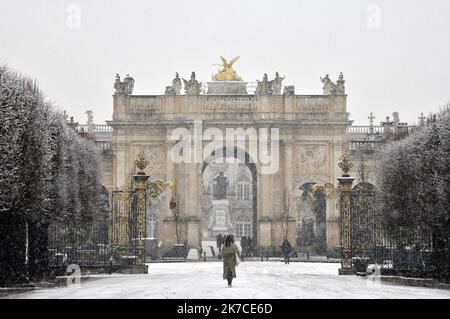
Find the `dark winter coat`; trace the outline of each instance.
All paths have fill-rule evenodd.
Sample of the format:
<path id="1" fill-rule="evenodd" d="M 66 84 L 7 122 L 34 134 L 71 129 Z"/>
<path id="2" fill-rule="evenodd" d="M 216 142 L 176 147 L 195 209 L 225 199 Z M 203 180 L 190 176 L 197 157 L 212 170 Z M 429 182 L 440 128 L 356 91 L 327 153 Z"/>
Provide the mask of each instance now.
<path id="1" fill-rule="evenodd" d="M 281 250 L 282 249 L 284 255 L 290 255 L 292 252 L 292 247 L 288 241 L 286 239 L 281 246 Z"/>
<path id="2" fill-rule="evenodd" d="M 240 252 L 237 246 L 233 243 L 231 245 L 227 247 L 225 244 L 222 251 L 223 257 L 223 279 L 227 279 L 227 275 L 230 270 L 232 274 L 232 278 L 236 278 L 236 273 L 235 269 L 236 265 L 236 252 L 240 258 Z"/>
<path id="3" fill-rule="evenodd" d="M 218 247 L 220 250 L 221 246 L 222 248 L 223 242 L 224 241 L 222 236 L 220 235 L 219 234 L 216 238 L 217 249 Z"/>

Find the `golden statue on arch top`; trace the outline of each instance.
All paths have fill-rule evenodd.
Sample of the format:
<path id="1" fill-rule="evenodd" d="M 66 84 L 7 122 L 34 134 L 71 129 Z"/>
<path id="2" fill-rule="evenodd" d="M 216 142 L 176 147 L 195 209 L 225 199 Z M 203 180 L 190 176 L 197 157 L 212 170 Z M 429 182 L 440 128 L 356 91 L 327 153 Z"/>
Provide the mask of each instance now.
<path id="1" fill-rule="evenodd" d="M 232 67 L 235 62 L 241 57 L 239 56 L 238 56 L 232 59 L 228 62 L 225 58 L 221 56 L 222 63 L 220 64 L 215 64 L 223 67 L 223 69 L 219 70 L 219 72 L 214 75 L 213 78 L 214 81 L 242 81 L 242 77 L 238 76 L 234 69 Z"/>

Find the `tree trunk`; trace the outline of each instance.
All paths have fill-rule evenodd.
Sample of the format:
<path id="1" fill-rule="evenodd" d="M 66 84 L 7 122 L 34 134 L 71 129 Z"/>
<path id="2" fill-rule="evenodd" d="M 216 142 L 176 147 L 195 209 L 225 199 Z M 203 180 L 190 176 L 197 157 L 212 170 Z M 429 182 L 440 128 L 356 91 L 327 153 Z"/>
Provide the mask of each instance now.
<path id="1" fill-rule="evenodd" d="M 449 238 L 450 234 L 450 226 L 448 221 L 438 228 L 437 226 L 433 232 L 433 262 L 435 270 L 434 276 L 440 279 L 450 280 L 450 269 L 449 271 L 450 263 L 450 247 L 449 249 L 450 242 Z"/>
<path id="2" fill-rule="evenodd" d="M 29 231 L 29 271 L 30 277 L 34 280 L 41 280 L 49 275 L 49 269 L 48 246 L 48 224 L 39 222 L 30 222 L 28 227 Z"/>
<path id="3" fill-rule="evenodd" d="M 9 211 L 0 214 L 0 233 L 2 236 L 0 243 L 0 286 L 5 286 L 17 283 L 22 283 L 27 281 L 27 272 L 25 264 L 25 221 L 18 215 Z"/>

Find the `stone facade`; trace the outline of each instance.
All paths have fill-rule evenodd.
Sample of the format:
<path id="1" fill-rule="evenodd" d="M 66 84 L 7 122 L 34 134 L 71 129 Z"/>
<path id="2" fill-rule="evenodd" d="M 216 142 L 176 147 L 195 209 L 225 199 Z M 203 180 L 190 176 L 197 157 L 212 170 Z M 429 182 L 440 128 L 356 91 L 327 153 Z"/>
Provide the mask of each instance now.
<path id="1" fill-rule="evenodd" d="M 288 196 L 291 200 L 288 210 L 292 217 L 289 221 L 288 236 L 291 241 L 297 240 L 300 250 L 311 245 L 310 238 L 314 238 L 313 245 L 331 249 L 339 243 L 339 215 L 335 208 L 336 202 L 330 198 L 321 198 L 319 208 L 313 211 L 309 189 L 314 182 L 323 185 L 334 178 L 339 153 L 346 149 L 353 164 L 350 175 L 355 177 L 355 184 L 365 181 L 376 185 L 377 152 L 386 141 L 403 137 L 418 128 L 398 121 L 382 121 L 381 126 L 373 125 L 374 115 L 369 116 L 370 126 L 346 126 L 345 120 L 336 127 L 333 123 L 325 124 L 328 120 L 304 127 L 299 124 L 307 122 L 301 120 L 312 115 L 307 110 L 321 110 L 321 118 L 325 118 L 330 106 L 324 102 L 334 98 L 329 96 L 296 96 L 296 105 L 301 105 L 296 111 L 299 123 L 293 126 L 291 121 L 284 131 L 284 142 L 280 149 L 281 171 L 271 177 L 262 175 L 258 167 L 245 164 L 197 164 L 200 194 L 196 208 L 186 199 L 180 203 L 182 212 L 191 211 L 190 215 L 184 213 L 183 222 L 179 229 L 184 241 L 189 237 L 192 244 L 199 240 L 213 240 L 215 235 L 213 211 L 219 206 L 213 204 L 213 178 L 222 169 L 230 179 L 227 196 L 229 217 L 227 231 L 235 234 L 238 240 L 241 235 L 256 235 L 261 246 L 276 246 L 284 237 L 280 211 L 287 211 L 282 199 L 286 189 L 284 185 L 293 185 L 292 190 Z M 139 149 L 144 149 L 146 156 L 152 164 L 146 171 L 154 178 L 175 180 L 186 197 L 191 195 L 190 180 L 195 178 L 190 165 L 172 165 L 167 153 L 173 143 L 165 140 L 165 132 L 176 126 L 171 120 L 169 128 L 146 123 L 139 127 L 129 122 L 121 125 L 122 142 L 114 143 L 117 153 L 113 151 L 113 130 L 111 126 L 93 124 L 92 116 L 88 116 L 88 124 L 77 127 L 80 131 L 91 134 L 99 146 L 103 149 L 102 170 L 102 182 L 110 190 L 119 189 L 130 183 L 130 174 L 133 170 L 133 161 Z M 206 113 L 210 116 L 225 117 L 225 113 L 236 113 L 226 126 L 238 127 L 249 124 L 235 120 L 247 112 L 259 117 L 259 124 L 263 123 L 267 114 L 258 114 L 260 96 L 250 95 L 199 95 L 199 113 Z M 147 237 L 153 237 L 163 241 L 165 245 L 175 241 L 175 230 L 171 213 L 167 209 L 169 200 L 164 193 L 147 206 Z M 134 99 L 135 105 L 163 105 L 161 97 L 153 98 L 142 96 Z M 239 184 L 243 193 L 242 184 L 247 184 L 249 195 L 239 198 Z M 126 160 L 118 163 L 116 154 L 126 154 Z M 122 184 L 117 184 L 117 175 L 123 176 Z M 129 168 L 128 174 L 120 174 L 119 170 Z M 132 108 L 133 113 L 148 107 Z M 282 127 L 284 121 L 277 121 L 277 126 Z M 323 136 L 324 125 L 329 135 Z M 283 90 L 289 92 L 288 96 L 293 94 L 294 90 Z M 302 136 L 295 136 L 295 132 L 301 132 Z M 175 123 L 183 120 L 178 118 Z"/>
<path id="2" fill-rule="evenodd" d="M 205 235 L 205 202 L 204 163 L 173 163 L 171 153 L 174 142 L 167 139 L 174 129 L 182 127 L 194 132 L 194 120 L 201 120 L 203 132 L 212 126 L 222 131 L 224 136 L 227 128 L 279 128 L 279 170 L 273 174 L 261 174 L 261 163 L 255 162 L 255 176 L 250 175 L 252 182 L 252 200 L 242 207 L 243 214 L 233 214 L 235 203 L 229 205 L 232 218 L 242 217 L 232 223 L 247 224 L 249 213 L 254 226 L 252 230 L 256 236 L 257 244 L 261 246 L 279 246 L 283 240 L 284 228 L 285 192 L 292 203 L 296 203 L 300 193 L 299 188 L 306 183 L 335 183 L 341 173 L 337 163 L 348 145 L 348 127 L 352 124 L 347 115 L 346 94 L 310 95 L 295 95 L 290 89 L 288 94 L 248 94 L 150 95 L 146 96 L 117 93 L 113 96 L 113 119 L 107 122 L 112 129 L 110 154 L 104 157 L 104 184 L 110 190 L 127 188 L 136 169 L 134 163 L 139 150 L 143 148 L 150 163 L 146 172 L 152 180 L 158 178 L 175 182 L 180 200 L 181 224 L 181 240 L 192 247 L 201 247 L 201 242 Z M 164 245 L 170 245 L 176 242 L 171 212 L 168 208 L 169 196 L 162 196 L 162 201 L 157 207 L 159 225 L 156 233 Z M 327 199 L 325 230 L 327 249 L 339 245 L 339 218 L 334 199 Z M 288 238 L 291 243 L 296 243 L 300 222 L 296 208 L 292 208 L 292 218 L 288 222 Z"/>

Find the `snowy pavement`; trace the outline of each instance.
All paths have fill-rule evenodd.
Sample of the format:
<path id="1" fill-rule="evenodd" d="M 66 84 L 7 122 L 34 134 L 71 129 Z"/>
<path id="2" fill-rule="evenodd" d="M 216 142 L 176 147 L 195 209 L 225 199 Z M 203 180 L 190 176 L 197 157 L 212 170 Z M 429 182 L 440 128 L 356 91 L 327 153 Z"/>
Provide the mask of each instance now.
<path id="1" fill-rule="evenodd" d="M 233 282 L 233 288 L 226 287 L 226 281 L 222 279 L 222 262 L 196 262 L 194 263 L 155 263 L 149 264 L 149 274 L 135 275 L 125 275 L 117 274 L 102 276 L 98 279 L 91 279 L 81 283 L 81 288 L 65 287 L 37 290 L 8 296 L 7 298 L 166 298 L 195 299 L 206 298 L 210 299 L 263 298 L 287 299 L 292 298 L 450 298 L 450 290 L 405 286 L 381 283 L 354 276 L 337 276 L 339 264 L 331 263 L 302 263 L 298 262 L 287 265 L 281 262 L 242 262 L 237 268 L 237 277 Z"/>

